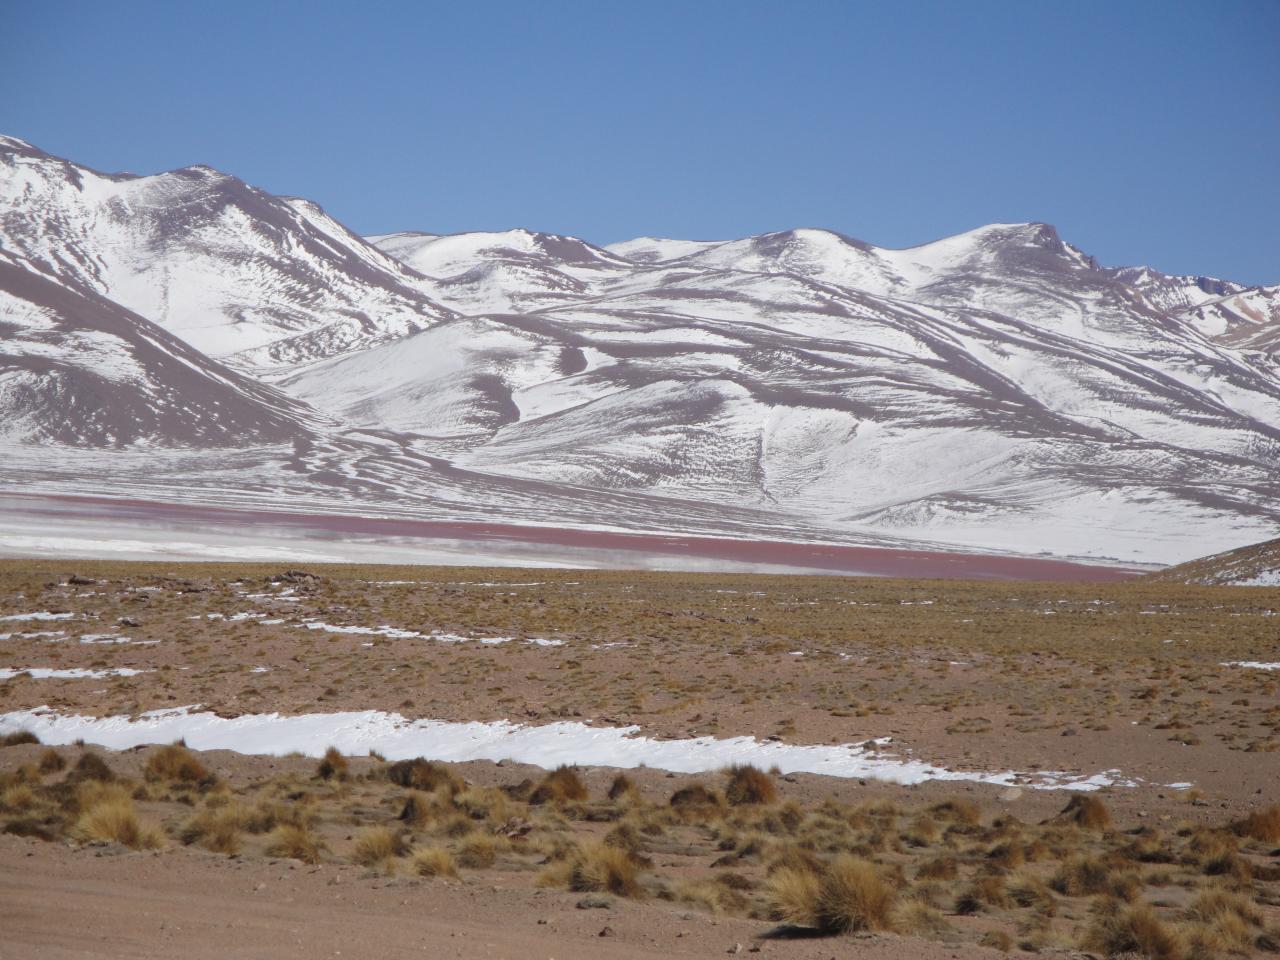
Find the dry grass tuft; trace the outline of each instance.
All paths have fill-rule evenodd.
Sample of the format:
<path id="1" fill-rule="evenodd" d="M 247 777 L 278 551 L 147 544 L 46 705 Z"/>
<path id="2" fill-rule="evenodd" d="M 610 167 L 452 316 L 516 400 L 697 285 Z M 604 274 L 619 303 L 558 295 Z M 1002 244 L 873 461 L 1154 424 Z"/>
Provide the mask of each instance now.
<path id="1" fill-rule="evenodd" d="M 412 856 L 412 868 L 417 875 L 425 877 L 451 877 L 456 878 L 458 874 L 454 858 L 448 849 L 441 846 L 433 846 L 417 849 Z"/>
<path id="2" fill-rule="evenodd" d="M 493 836 L 482 834 L 473 834 L 466 837 L 459 846 L 457 858 L 460 865 L 469 869 L 486 869 L 494 866 L 500 844 Z"/>
<path id="3" fill-rule="evenodd" d="M 1134 867 L 1130 864 L 1104 857 L 1077 855 L 1062 862 L 1049 883 L 1053 889 L 1067 896 L 1083 896 L 1108 895 L 1124 901 L 1134 900 L 1140 890 L 1141 882 Z"/>
<path id="4" fill-rule="evenodd" d="M 971 800 L 963 798 L 953 798 L 933 805 L 928 812 L 938 819 L 974 827 L 981 822 L 981 809 L 977 803 Z"/>
<path id="5" fill-rule="evenodd" d="M 1232 824 L 1232 830 L 1239 836 L 1267 843 L 1273 843 L 1280 842 L 1280 805 L 1273 805 L 1266 808 L 1252 813 L 1247 817 Z"/>
<path id="6" fill-rule="evenodd" d="M 175 781 L 187 783 L 195 783 L 209 779 L 209 772 L 191 753 L 186 747 L 179 744 L 172 744 L 160 748 L 149 755 L 144 768 L 144 775 L 148 781 Z"/>
<path id="7" fill-rule="evenodd" d="M 269 837 L 265 852 L 270 856 L 299 860 L 309 864 L 319 863 L 321 854 L 325 847 L 322 841 L 312 835 L 305 827 L 294 824 L 282 824 L 274 829 Z"/>
<path id="8" fill-rule="evenodd" d="M 1215 887 L 1201 892 L 1187 909 L 1186 914 L 1187 918 L 1209 924 L 1218 924 L 1226 917 L 1234 917 L 1251 926 L 1262 926 L 1265 920 L 1263 912 L 1254 901 L 1238 893 Z"/>
<path id="9" fill-rule="evenodd" d="M 679 789 L 674 792 L 670 799 L 670 806 L 677 808 L 696 808 L 719 807 L 723 801 L 719 794 L 701 784 L 695 783 Z"/>
<path id="10" fill-rule="evenodd" d="M 958 862 L 954 857 L 946 856 L 941 856 L 922 863 L 917 870 L 917 879 L 951 880 L 958 876 Z"/>
<path id="11" fill-rule="evenodd" d="M 878 866 L 869 861 L 843 853 L 829 865 L 821 878 L 820 887 L 814 918 L 818 927 L 826 931 L 839 933 L 864 930 L 888 930 L 892 928 L 892 913 L 897 893 Z"/>
<path id="12" fill-rule="evenodd" d="M 183 844 L 190 845 L 196 843 L 211 851 L 231 855 L 239 854 L 241 844 L 241 831 L 250 813 L 239 804 L 227 804 L 219 807 L 205 809 L 188 819 L 180 830 L 178 837 Z"/>
<path id="13" fill-rule="evenodd" d="M 586 785 L 576 770 L 568 766 L 562 766 L 546 775 L 543 779 L 533 790 L 528 799 L 528 803 L 536 805 L 552 802 L 579 802 L 587 800 L 589 795 Z"/>
<path id="14" fill-rule="evenodd" d="M 974 877 L 972 882 L 963 890 L 956 900 L 955 909 L 958 914 L 966 915 L 980 912 L 989 907 L 1006 908 L 1011 902 L 1004 875 L 998 874 L 986 874 Z"/>
<path id="15" fill-rule="evenodd" d="M 38 744 L 41 742 L 35 734 L 28 730 L 22 729 L 0 737 L 0 747 L 9 747 L 27 744 Z"/>
<path id="16" fill-rule="evenodd" d="M 94 781 L 104 783 L 109 783 L 115 781 L 115 775 L 105 761 L 97 753 L 87 752 L 82 754 L 67 778 L 69 782 L 74 782 Z"/>
<path id="17" fill-rule="evenodd" d="M 772 871 L 767 882 L 767 892 L 774 909 L 774 918 L 798 925 L 813 925 L 816 908 L 821 889 L 821 884 L 818 871 L 804 866 L 784 866 Z"/>
<path id="18" fill-rule="evenodd" d="M 406 798 L 398 819 L 413 827 L 421 828 L 430 823 L 441 815 L 446 806 L 436 800 L 436 795 L 426 793 L 419 791 L 413 791 Z"/>
<path id="19" fill-rule="evenodd" d="M 74 832 L 81 840 L 115 842 L 135 849 L 156 849 L 163 845 L 163 836 L 157 828 L 142 823 L 137 816 L 131 795 L 122 787 L 111 785 L 97 788 L 81 801 L 81 813 L 75 825 Z"/>
<path id="20" fill-rule="evenodd" d="M 792 923 L 813 927 L 826 933 L 841 933 L 868 930 L 889 930 L 894 928 L 897 896 L 895 890 L 882 869 L 872 862 L 847 854 L 841 854 L 833 861 L 822 866 L 815 872 L 802 865 L 784 866 L 774 871 L 768 882 L 768 892 L 777 917 Z"/>
<path id="21" fill-rule="evenodd" d="M 1098 951 L 1109 957 L 1130 954 L 1154 960 L 1182 960 L 1186 953 L 1184 941 L 1178 932 L 1159 919 L 1149 904 L 1123 906 L 1114 900 L 1104 905 L 1084 938 L 1083 945 L 1085 949 Z"/>
<path id="22" fill-rule="evenodd" d="M 43 774 L 48 774 L 62 771 L 66 766 L 66 760 L 59 752 L 52 748 L 47 748 L 40 756 L 38 762 L 38 770 Z"/>
<path id="23" fill-rule="evenodd" d="M 631 778 L 624 773 L 618 773 L 614 778 L 611 784 L 607 795 L 609 800 L 616 801 L 629 797 L 638 797 L 640 793 L 639 788 Z"/>
<path id="24" fill-rule="evenodd" d="M 1007 931 L 1001 930 L 990 930 L 983 934 L 979 941 L 980 945 L 989 947 L 1006 953 L 1011 951 L 1014 947 L 1014 942 L 1013 938 Z"/>
<path id="25" fill-rule="evenodd" d="M 317 768 L 317 776 L 324 780 L 336 779 L 345 781 L 348 777 L 349 765 L 347 758 L 334 746 L 330 746 L 326 750 Z"/>
<path id="26" fill-rule="evenodd" d="M 1074 794 L 1059 816 L 1059 821 L 1072 823 L 1086 829 L 1098 831 L 1106 830 L 1112 826 L 1112 819 L 1108 810 L 1102 800 L 1089 794 Z"/>
<path id="27" fill-rule="evenodd" d="M 629 898 L 639 898 L 642 894 L 636 863 L 626 851 L 600 842 L 592 842 L 579 847 L 569 861 L 567 885 L 570 890 L 581 892 L 601 892 Z"/>
<path id="28" fill-rule="evenodd" d="M 35 806 L 38 801 L 35 791 L 27 784 L 21 783 L 7 787 L 0 791 L 0 810 L 6 811 L 23 812 L 28 810 Z"/>
<path id="29" fill-rule="evenodd" d="M 767 774 L 752 765 L 739 765 L 731 768 L 729 772 L 729 782 L 725 790 L 725 797 L 730 805 L 757 804 L 772 804 L 778 799 L 778 793 L 772 778 Z"/>
<path id="30" fill-rule="evenodd" d="M 955 929 L 946 919 L 943 913 L 928 902 L 913 896 L 912 898 L 900 901 L 893 911 L 891 927 L 904 934 L 927 937 L 934 939 L 943 939 L 954 935 Z"/>
<path id="31" fill-rule="evenodd" d="M 371 826 L 360 831 L 355 838 L 352 857 L 356 862 L 367 867 L 384 866 L 390 861 L 404 853 L 405 847 L 403 840 L 395 833 L 385 826 Z"/>
<path id="32" fill-rule="evenodd" d="M 387 777 L 392 783 L 411 789 L 430 792 L 443 787 L 451 793 L 456 793 L 465 788 L 465 783 L 444 765 L 419 758 L 395 762 L 387 768 Z"/>

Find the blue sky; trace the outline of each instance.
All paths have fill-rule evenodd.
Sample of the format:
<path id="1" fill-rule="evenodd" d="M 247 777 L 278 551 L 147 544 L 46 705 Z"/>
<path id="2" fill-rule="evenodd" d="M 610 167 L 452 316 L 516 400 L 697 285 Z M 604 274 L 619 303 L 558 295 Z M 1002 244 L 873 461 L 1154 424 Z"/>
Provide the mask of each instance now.
<path id="1" fill-rule="evenodd" d="M 103 4 L 0 0 L 0 130 L 100 169 L 148 172 L 205 162 L 268 190 L 310 197 L 362 234 L 408 229 L 442 232 L 527 226 L 605 243 L 640 235 L 722 239 L 797 226 L 828 227 L 883 246 L 906 246 L 995 221 L 1044 220 L 1058 225 L 1063 237 L 1110 264 L 1149 263 L 1168 272 L 1208 273 L 1251 282 L 1280 282 L 1280 6 L 1279 2 L 866 3 L 844 2 L 567 2 Z"/>

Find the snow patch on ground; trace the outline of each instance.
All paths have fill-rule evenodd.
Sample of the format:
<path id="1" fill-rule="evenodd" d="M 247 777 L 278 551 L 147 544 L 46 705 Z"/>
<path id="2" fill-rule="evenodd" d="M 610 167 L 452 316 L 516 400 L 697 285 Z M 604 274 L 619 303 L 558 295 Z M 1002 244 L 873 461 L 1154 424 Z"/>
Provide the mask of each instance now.
<path id="1" fill-rule="evenodd" d="M 298 626 L 304 628 L 339 634 L 381 636 L 393 639 L 426 639 L 444 643 L 460 643 L 477 642 L 488 645 L 497 645 L 515 642 L 515 637 L 490 637 L 480 638 L 436 631 L 426 633 L 387 626 L 371 627 L 335 625 L 318 621 L 309 621 Z M 529 638 L 524 643 L 547 647 L 563 646 L 565 641 L 557 639 Z"/>
<path id="2" fill-rule="evenodd" d="M 0 668 L 0 680 L 8 680 L 20 675 L 28 675 L 34 679 L 99 679 L 111 676 L 132 676 L 155 671 L 123 667 L 98 670 L 75 668 L 60 669 L 50 668 Z"/>
<path id="3" fill-rule="evenodd" d="M 190 707 L 153 711 L 134 718 L 118 716 L 100 718 L 61 714 L 47 707 L 0 714 L 0 733 L 28 729 L 47 744 L 68 744 L 78 739 L 115 749 L 183 740 L 195 750 L 228 749 L 245 754 L 278 756 L 297 751 L 318 758 L 330 745 L 349 755 L 364 755 L 373 749 L 392 761 L 421 756 L 441 761 L 508 760 L 550 769 L 565 764 L 630 768 L 643 766 L 683 773 L 711 772 L 736 764 L 752 764 L 766 770 L 776 765 L 783 773 L 804 772 L 844 778 L 870 778 L 908 785 L 930 780 L 967 781 L 1048 789 L 1096 790 L 1108 786 L 1131 786 L 1136 783 L 1113 769 L 1088 775 L 1060 772 L 1021 773 L 950 770 L 921 761 L 883 755 L 878 748 L 886 744 L 794 745 L 746 737 L 657 740 L 639 735 L 639 727 L 595 727 L 568 721 L 534 727 L 505 721 L 463 722 L 407 719 L 396 713 L 369 711 L 283 716 L 279 714 L 244 715 L 228 719 Z"/>
<path id="4" fill-rule="evenodd" d="M 1224 666 L 1233 666 L 1245 668 L 1265 670 L 1280 670 L 1280 662 L 1239 661 L 1230 661 L 1220 664 Z"/>

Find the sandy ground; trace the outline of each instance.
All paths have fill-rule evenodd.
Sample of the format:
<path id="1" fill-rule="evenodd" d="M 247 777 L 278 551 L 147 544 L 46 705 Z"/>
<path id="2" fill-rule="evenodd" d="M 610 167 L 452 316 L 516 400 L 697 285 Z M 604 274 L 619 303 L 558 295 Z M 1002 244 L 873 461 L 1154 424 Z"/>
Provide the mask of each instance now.
<path id="1" fill-rule="evenodd" d="M 8 960 L 76 960 L 101 957 L 161 960 L 215 958 L 415 957 L 582 960 L 594 958 L 709 957 L 734 951 L 799 960 L 851 957 L 886 960 L 1000 957 L 1008 955 L 977 946 L 951 946 L 889 935 L 813 940 L 764 939 L 773 926 L 657 905 L 616 901 L 607 909 L 576 909 L 580 895 L 435 880 L 368 878 L 356 867 L 244 861 L 195 852 L 136 853 L 113 847 L 77 849 L 13 837 L 0 837 L 0 956 Z"/>

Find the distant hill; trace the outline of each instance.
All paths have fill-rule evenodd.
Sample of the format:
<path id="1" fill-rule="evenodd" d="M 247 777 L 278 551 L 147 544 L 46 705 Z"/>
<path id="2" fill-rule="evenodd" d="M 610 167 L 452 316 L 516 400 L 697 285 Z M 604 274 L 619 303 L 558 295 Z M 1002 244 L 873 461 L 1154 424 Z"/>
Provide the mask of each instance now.
<path id="1" fill-rule="evenodd" d="M 1166 582 L 1178 582 L 1219 585 L 1280 587 L 1280 538 L 1190 561 L 1147 575 L 1144 579 Z"/>

